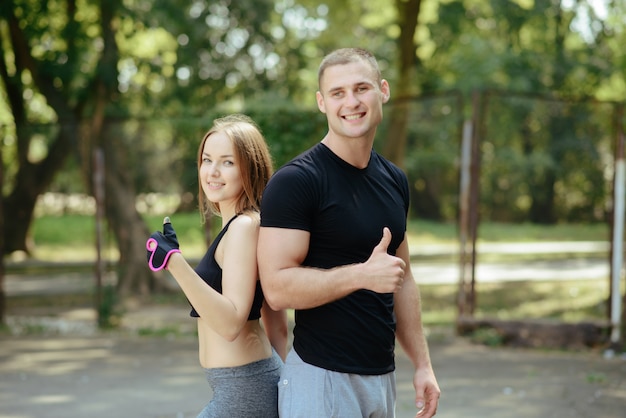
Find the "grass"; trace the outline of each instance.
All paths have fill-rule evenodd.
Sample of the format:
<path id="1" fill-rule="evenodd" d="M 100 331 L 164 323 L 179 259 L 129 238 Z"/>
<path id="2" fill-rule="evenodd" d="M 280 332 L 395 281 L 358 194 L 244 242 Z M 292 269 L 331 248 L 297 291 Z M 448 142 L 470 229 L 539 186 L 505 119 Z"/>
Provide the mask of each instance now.
<path id="1" fill-rule="evenodd" d="M 577 280 L 573 281 L 523 282 L 484 283 L 477 286 L 477 302 L 476 317 L 497 318 L 503 320 L 541 319 L 552 319 L 556 321 L 571 322 L 602 320 L 607 318 L 608 281 L 588 280 Z M 456 285 L 420 285 L 422 300 L 422 314 L 424 323 L 433 326 L 445 326 L 453 324 L 456 318 Z"/>
<path id="2" fill-rule="evenodd" d="M 568 224 L 542 225 L 527 223 L 517 224 L 485 223 L 479 226 L 478 235 L 480 241 L 489 242 L 521 242 L 544 241 L 605 241 L 609 239 L 609 228 L 607 224 Z"/>
<path id="3" fill-rule="evenodd" d="M 33 225 L 32 236 L 35 246 L 34 258 L 49 261 L 72 261 L 93 260 L 95 256 L 95 221 L 93 217 L 84 215 L 63 215 L 59 216 L 42 216 L 36 219 Z M 478 242 L 520 242 L 543 241 L 605 241 L 610 238 L 607 224 L 566 224 L 548 225 L 484 223 L 479 226 Z M 408 226 L 409 243 L 414 244 L 456 244 L 458 240 L 458 229 L 456 224 L 417 220 L 411 220 Z M 176 231 L 183 251 L 191 257 L 200 256 L 204 250 L 203 227 L 196 212 L 170 215 Z M 114 237 L 111 231 L 104 230 L 104 257 L 108 259 L 117 259 L 117 251 Z M 144 217 L 150 231 L 161 229 L 163 215 L 151 215 Z M 217 219 L 213 228 L 219 228 L 220 223 Z"/>

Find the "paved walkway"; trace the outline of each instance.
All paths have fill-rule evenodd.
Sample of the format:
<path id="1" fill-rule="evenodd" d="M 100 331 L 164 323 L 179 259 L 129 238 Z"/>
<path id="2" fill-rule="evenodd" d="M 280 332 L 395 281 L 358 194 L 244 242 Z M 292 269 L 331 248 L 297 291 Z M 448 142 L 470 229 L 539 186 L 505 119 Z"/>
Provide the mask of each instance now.
<path id="1" fill-rule="evenodd" d="M 197 359 L 196 338 L 192 335 L 142 337 L 130 332 L 100 333 L 69 333 L 62 335 L 47 335 L 0 337 L 0 418 L 103 418 L 118 417 L 141 418 L 194 418 L 210 395 Z M 437 416 L 443 418 L 538 418 L 623 418 L 626 410 L 626 359 L 619 357 L 605 358 L 597 352 L 554 352 L 487 347 L 475 345 L 457 337 L 432 335 L 430 344 L 432 360 L 443 392 Z M 402 352 L 397 352 L 397 373 L 398 389 L 397 418 L 414 418 L 412 378 L 412 367 Z M 185 309 L 160 307 L 137 312 L 129 318 L 149 318 L 153 321 L 165 318 L 169 321 L 188 320 Z"/>
<path id="2" fill-rule="evenodd" d="M 608 279 L 610 273 L 609 256 L 609 242 L 583 241 L 575 242 L 509 242 L 477 244 L 477 263 L 475 272 L 477 283 L 506 281 L 539 280 L 563 280 Z M 454 284 L 459 282 L 460 272 L 459 249 L 458 245 L 440 244 L 418 245 L 410 247 L 413 260 L 412 271 L 419 283 L 428 284 Z"/>

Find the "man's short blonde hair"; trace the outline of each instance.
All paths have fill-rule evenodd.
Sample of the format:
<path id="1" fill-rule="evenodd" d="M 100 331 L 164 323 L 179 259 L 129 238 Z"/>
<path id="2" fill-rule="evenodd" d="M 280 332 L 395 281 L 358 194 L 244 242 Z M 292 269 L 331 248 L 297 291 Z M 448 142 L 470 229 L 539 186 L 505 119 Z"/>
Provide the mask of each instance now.
<path id="1" fill-rule="evenodd" d="M 382 80 L 382 76 L 376 59 L 372 53 L 362 48 L 343 48 L 334 51 L 325 56 L 319 67 L 318 74 L 318 85 L 321 91 L 321 80 L 324 74 L 325 70 L 329 67 L 337 65 L 344 65 L 356 62 L 366 62 L 373 70 L 378 84 L 380 84 Z"/>

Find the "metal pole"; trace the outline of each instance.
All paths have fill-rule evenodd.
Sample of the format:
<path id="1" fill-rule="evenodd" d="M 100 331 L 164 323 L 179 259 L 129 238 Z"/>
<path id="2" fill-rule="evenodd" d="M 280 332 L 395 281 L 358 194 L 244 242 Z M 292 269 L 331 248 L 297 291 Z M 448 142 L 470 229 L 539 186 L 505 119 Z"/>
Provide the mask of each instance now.
<path id="1" fill-rule="evenodd" d="M 477 252 L 476 246 L 479 220 L 479 200 L 480 188 L 481 156 L 480 148 L 481 144 L 481 137 L 484 136 L 485 129 L 484 124 L 484 116 L 488 94 L 487 92 L 474 91 L 472 99 L 472 110 L 473 108 L 472 123 L 471 158 L 470 171 L 470 203 L 469 212 L 471 244 L 471 278 L 468 292 L 469 296 L 468 300 L 471 316 L 473 316 L 476 308 L 476 274 Z"/>
<path id="2" fill-rule="evenodd" d="M 610 298 L 611 302 L 610 317 L 611 332 L 610 337 L 610 344 L 612 348 L 617 347 L 620 341 L 621 323 L 621 296 L 620 285 L 622 274 L 623 254 L 625 189 L 626 168 L 624 158 L 624 136 L 621 130 L 617 134 L 617 142 L 615 164 L 614 187 L 613 232 L 611 274 L 611 285 Z M 622 114 L 618 110 L 617 115 Z"/>
<path id="3" fill-rule="evenodd" d="M 93 171 L 94 193 L 96 204 L 95 224 L 96 246 L 96 261 L 95 268 L 96 290 L 95 302 L 98 319 L 98 324 L 102 325 L 104 318 L 101 317 L 102 299 L 102 280 L 104 272 L 103 260 L 102 256 L 103 230 L 102 226 L 104 214 L 104 155 L 102 149 L 98 148 L 94 150 L 93 159 Z"/>
<path id="4" fill-rule="evenodd" d="M 460 257 L 458 305 L 458 314 L 465 317 L 467 308 L 467 270 L 469 258 L 468 251 L 469 219 L 470 197 L 470 173 L 471 155 L 472 133 L 472 120 L 466 120 L 463 126 L 461 150 L 460 179 L 460 189 L 459 204 L 460 208 L 459 221 Z"/>

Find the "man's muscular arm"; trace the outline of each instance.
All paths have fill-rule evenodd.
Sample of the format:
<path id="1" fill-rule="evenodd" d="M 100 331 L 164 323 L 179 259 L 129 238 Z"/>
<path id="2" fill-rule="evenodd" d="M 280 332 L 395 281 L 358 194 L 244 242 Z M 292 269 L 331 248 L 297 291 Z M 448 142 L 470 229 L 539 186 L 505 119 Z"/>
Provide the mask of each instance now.
<path id="1" fill-rule="evenodd" d="M 310 234 L 306 231 L 291 229 L 261 227 L 259 236 L 258 259 L 261 280 L 266 300 L 273 309 L 306 309 L 320 306 L 343 297 L 359 289 L 367 289 L 380 293 L 395 293 L 402 285 L 406 263 L 400 258 L 387 254 L 387 248 L 391 240 L 391 234 L 388 228 L 384 229 L 381 241 L 374 249 L 370 257 L 366 262 L 348 265 L 330 269 L 321 269 L 301 266 L 309 248 Z"/>
<path id="2" fill-rule="evenodd" d="M 405 280 L 401 289 L 394 295 L 394 306 L 397 322 L 396 338 L 415 367 L 413 384 L 416 392 L 415 402 L 418 410 L 416 417 L 433 417 L 436 413 L 440 394 L 440 390 L 433 370 L 421 319 L 421 303 L 419 289 L 410 270 L 408 245 L 406 237 L 398 249 L 397 256 L 405 260 L 408 266 L 405 275 Z"/>

